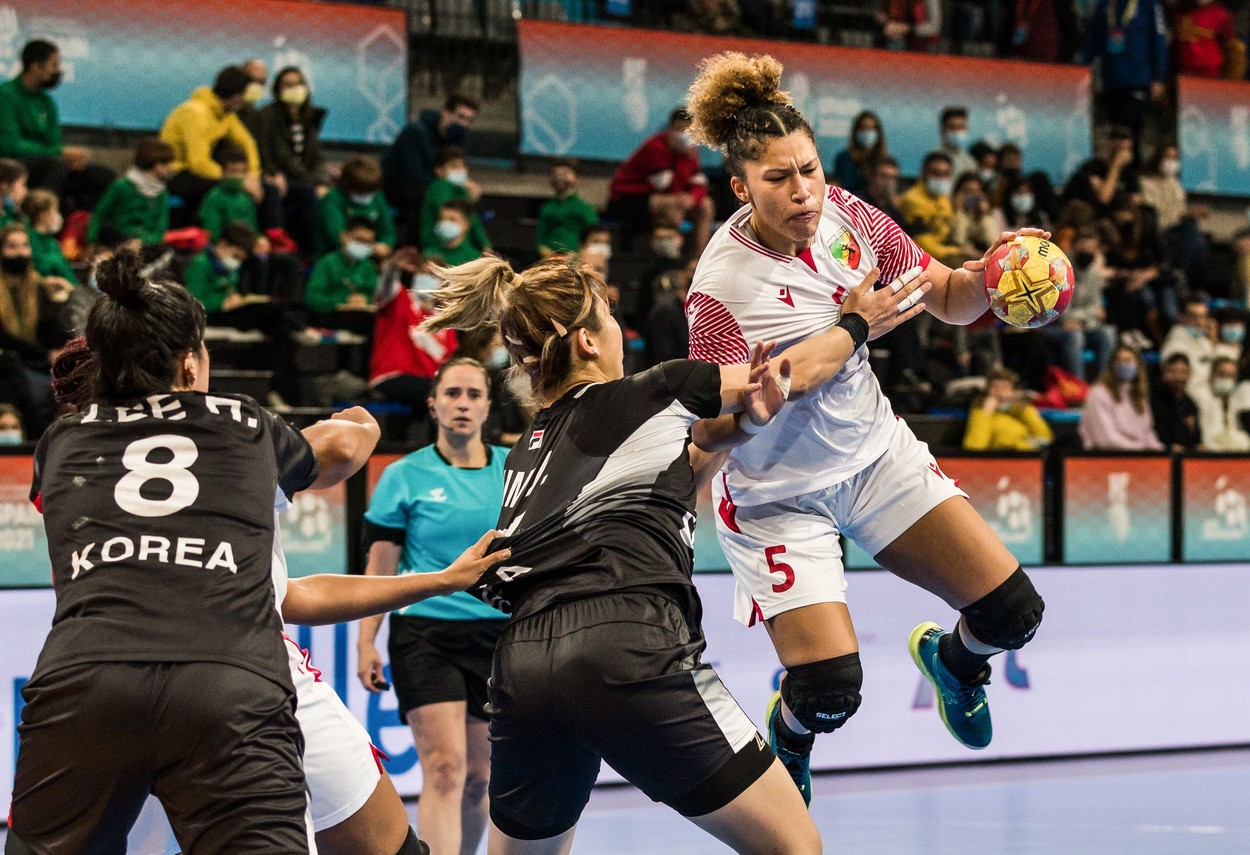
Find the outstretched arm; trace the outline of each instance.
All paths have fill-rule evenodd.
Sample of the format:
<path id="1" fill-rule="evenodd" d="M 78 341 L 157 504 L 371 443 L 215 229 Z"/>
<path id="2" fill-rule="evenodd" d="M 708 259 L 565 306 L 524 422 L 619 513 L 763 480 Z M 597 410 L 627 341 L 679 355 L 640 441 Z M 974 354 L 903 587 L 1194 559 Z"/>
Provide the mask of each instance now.
<path id="1" fill-rule="evenodd" d="M 312 447 L 320 465 L 320 473 L 309 489 L 323 489 L 334 485 L 348 478 L 362 467 L 370 457 L 380 437 L 380 428 L 371 414 L 361 407 L 353 407 L 334 414 L 327 420 L 320 421 L 301 431 Z"/>
<path id="2" fill-rule="evenodd" d="M 1013 240 L 1018 236 L 1030 236 L 1049 239 L 1051 235 L 1049 231 L 1033 228 L 1023 228 L 1018 230 L 1002 232 L 998 238 L 981 259 L 966 262 L 959 268 L 953 270 L 935 259 L 931 259 L 925 271 L 932 282 L 932 289 L 927 300 L 929 313 L 943 322 L 960 326 L 970 324 L 982 315 L 989 305 L 983 278 L 987 261 L 1000 246 Z"/>
<path id="3" fill-rule="evenodd" d="M 360 619 L 385 613 L 431 597 L 445 595 L 470 587 L 489 569 L 510 556 L 510 550 L 504 549 L 486 556 L 489 544 L 500 534 L 493 530 L 486 533 L 447 568 L 439 572 L 383 576 L 351 576 L 324 574 L 290 579 L 282 610 L 285 619 L 294 623 L 313 625 L 331 624 Z"/>

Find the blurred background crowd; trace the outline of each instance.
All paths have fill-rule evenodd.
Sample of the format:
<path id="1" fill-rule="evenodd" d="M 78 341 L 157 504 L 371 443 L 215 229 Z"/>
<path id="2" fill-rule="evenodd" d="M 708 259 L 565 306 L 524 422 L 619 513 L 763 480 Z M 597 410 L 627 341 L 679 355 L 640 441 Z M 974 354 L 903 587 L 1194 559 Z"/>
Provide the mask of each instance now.
<path id="1" fill-rule="evenodd" d="M 1250 451 L 1250 354 L 1243 349 L 1250 292 L 1250 197 L 1193 198 L 1181 184 L 1175 105 L 1176 76 L 1245 79 L 1250 3 L 1143 0 L 895 0 L 855 3 L 814 2 L 805 16 L 788 0 L 691 0 L 684 2 L 413 3 L 412 103 L 420 108 L 386 146 L 324 145 L 319 132 L 334 103 L 320 103 L 304 71 L 242 56 L 170 108 L 161 127 L 127 137 L 60 125 L 56 94 L 63 73 L 59 45 L 38 38 L 22 46 L 17 74 L 0 88 L 0 443 L 35 439 L 54 415 L 49 386 L 49 360 L 80 328 L 93 299 L 91 259 L 124 244 L 141 248 L 153 269 L 186 285 L 208 311 L 215 383 L 298 417 L 344 401 L 361 401 L 383 417 L 390 438 L 418 442 L 428 435 L 426 395 L 437 367 L 457 354 L 478 357 L 496 376 L 489 440 L 509 442 L 528 424 L 527 404 L 506 371 L 507 353 L 493 336 L 419 332 L 438 284 L 430 265 L 454 265 L 495 251 L 519 266 L 551 253 L 573 253 L 605 275 L 628 339 L 628 371 L 687 354 L 684 296 L 703 246 L 735 204 L 722 175 L 703 166 L 679 106 L 620 164 L 520 157 L 507 121 L 485 115 L 510 75 L 507 29 L 520 16 L 1040 62 L 1089 64 L 1096 70 L 1095 152 L 1061 187 L 1044 172 L 1027 170 L 1021 144 L 971 138 L 967 106 L 939 103 L 904 129 L 889 127 L 869 109 L 854 118 L 842 148 L 823 152 L 826 177 L 890 214 L 930 255 L 953 267 L 981 256 L 1002 230 L 1028 225 L 1049 228 L 1076 268 L 1075 302 L 1059 321 L 1038 331 L 1004 327 L 990 313 L 970 327 L 950 327 L 926 316 L 873 343 L 873 366 L 893 403 L 931 443 L 977 450 L 1036 449 L 1053 444 L 1099 449 Z M 918 162 L 899 162 L 889 144 L 901 134 L 925 136 L 928 153 Z"/>

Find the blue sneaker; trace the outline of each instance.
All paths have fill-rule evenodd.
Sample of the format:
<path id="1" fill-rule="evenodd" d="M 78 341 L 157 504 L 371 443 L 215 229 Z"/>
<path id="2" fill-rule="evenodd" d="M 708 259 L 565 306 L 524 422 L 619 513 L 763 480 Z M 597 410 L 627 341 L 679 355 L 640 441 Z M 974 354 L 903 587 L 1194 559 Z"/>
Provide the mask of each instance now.
<path id="1" fill-rule="evenodd" d="M 811 781 L 810 758 L 811 748 L 814 743 L 814 734 L 810 736 L 806 750 L 796 751 L 781 744 L 778 737 L 776 724 L 780 715 L 781 705 L 781 696 L 778 690 L 770 699 L 766 712 L 769 745 L 780 760 L 794 782 L 806 805 L 810 806 L 811 798 Z"/>
<path id="2" fill-rule="evenodd" d="M 913 661 L 936 691 L 940 715 L 950 733 L 966 747 L 978 750 L 988 746 L 992 738 L 992 723 L 984 686 L 989 682 L 990 670 L 988 665 L 972 683 L 965 683 L 957 679 L 948 669 L 939 656 L 939 641 L 947 633 L 934 623 L 927 622 L 920 625 L 912 632 L 908 644 Z"/>

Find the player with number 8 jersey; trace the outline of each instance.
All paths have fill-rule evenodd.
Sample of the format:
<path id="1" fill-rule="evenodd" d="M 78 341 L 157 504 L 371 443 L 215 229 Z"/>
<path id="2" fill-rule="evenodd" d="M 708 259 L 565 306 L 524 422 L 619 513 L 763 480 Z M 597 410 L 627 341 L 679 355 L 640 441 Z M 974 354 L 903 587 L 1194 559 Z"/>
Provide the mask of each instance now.
<path id="1" fill-rule="evenodd" d="M 310 845 L 305 825 L 306 798 L 294 694 L 271 577 L 276 489 L 288 496 L 314 485 L 320 476 L 318 456 L 302 435 L 246 397 L 209 394 L 203 308 L 178 284 L 146 280 L 137 253 L 123 251 L 99 263 L 96 278 L 105 294 L 89 312 L 85 338 L 96 359 L 92 405 L 50 426 L 36 449 L 31 496 L 44 515 L 57 602 L 52 626 L 24 695 L 9 844 L 38 852 L 125 851 L 126 834 L 150 792 L 163 803 L 183 851 L 307 853 Z"/>

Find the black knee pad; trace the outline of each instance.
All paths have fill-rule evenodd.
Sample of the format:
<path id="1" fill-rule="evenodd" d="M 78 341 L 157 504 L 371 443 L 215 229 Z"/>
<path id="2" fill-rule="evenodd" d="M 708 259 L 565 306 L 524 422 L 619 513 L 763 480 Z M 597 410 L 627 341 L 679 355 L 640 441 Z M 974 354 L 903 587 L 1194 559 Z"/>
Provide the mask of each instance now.
<path id="1" fill-rule="evenodd" d="M 786 706 L 800 723 L 810 731 L 821 733 L 831 732 L 842 726 L 860 706 L 863 673 L 858 652 L 838 657 L 788 668 L 787 673 L 781 684 L 781 694 Z"/>
<path id="2" fill-rule="evenodd" d="M 1044 602 L 1023 570 L 1019 568 L 997 588 L 974 603 L 960 610 L 965 620 L 968 629 L 976 639 L 988 645 L 1005 649 L 1020 649 L 1032 638 L 1041 622 L 1044 609 Z"/>
<path id="3" fill-rule="evenodd" d="M 414 831 L 410 826 L 406 839 L 396 855 L 430 855 L 430 850 L 427 844 L 419 839 Z"/>

